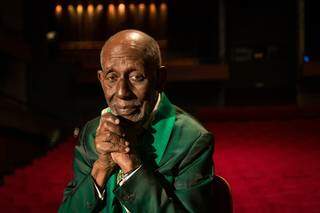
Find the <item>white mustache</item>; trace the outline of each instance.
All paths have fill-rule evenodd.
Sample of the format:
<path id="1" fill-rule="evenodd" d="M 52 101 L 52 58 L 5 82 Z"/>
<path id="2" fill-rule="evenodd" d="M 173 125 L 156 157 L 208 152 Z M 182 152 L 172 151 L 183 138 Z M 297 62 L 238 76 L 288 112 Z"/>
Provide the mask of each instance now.
<path id="1" fill-rule="evenodd" d="M 118 115 L 117 110 L 123 110 L 135 108 L 140 108 L 141 104 L 139 101 L 129 101 L 131 102 L 121 103 L 112 103 L 110 104 L 114 110 L 113 109 L 113 114 Z"/>
<path id="2" fill-rule="evenodd" d="M 136 103 L 129 102 L 131 103 L 121 104 L 113 104 L 111 105 L 115 108 L 119 108 L 123 109 L 132 108 L 140 107 L 142 105 L 138 102 L 134 102 Z"/>

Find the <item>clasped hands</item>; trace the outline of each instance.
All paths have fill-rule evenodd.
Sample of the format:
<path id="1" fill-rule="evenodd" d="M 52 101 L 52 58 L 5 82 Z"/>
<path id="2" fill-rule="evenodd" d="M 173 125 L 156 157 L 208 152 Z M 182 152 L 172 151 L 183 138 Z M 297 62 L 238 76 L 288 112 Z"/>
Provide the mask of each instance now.
<path id="1" fill-rule="evenodd" d="M 139 131 L 135 131 L 135 130 L 129 122 L 110 113 L 106 113 L 101 116 L 99 127 L 96 132 L 95 143 L 96 150 L 98 154 L 98 158 L 94 165 L 92 175 L 96 180 L 96 181 L 100 186 L 105 180 L 107 175 L 118 165 L 125 174 L 139 167 L 141 163 L 133 148 L 137 140 L 137 135 Z M 105 172 L 105 175 L 99 175 L 104 177 L 102 181 L 96 171 Z"/>

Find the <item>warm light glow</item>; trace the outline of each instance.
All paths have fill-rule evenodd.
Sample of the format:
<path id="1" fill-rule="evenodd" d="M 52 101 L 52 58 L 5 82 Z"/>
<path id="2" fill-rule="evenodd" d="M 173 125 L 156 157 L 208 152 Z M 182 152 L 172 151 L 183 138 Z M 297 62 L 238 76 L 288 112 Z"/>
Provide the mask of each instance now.
<path id="1" fill-rule="evenodd" d="M 80 4 L 78 4 L 76 9 L 78 14 L 81 15 L 82 15 L 83 11 L 83 6 Z"/>
<path id="2" fill-rule="evenodd" d="M 98 4 L 96 8 L 96 10 L 99 14 L 100 13 L 103 11 L 103 5 L 102 4 Z"/>
<path id="3" fill-rule="evenodd" d="M 129 6 L 129 10 L 132 14 L 135 13 L 136 8 L 134 4 L 132 3 L 130 3 Z"/>
<path id="4" fill-rule="evenodd" d="M 143 15 L 145 11 L 145 4 L 141 3 L 140 3 L 138 7 L 139 13 L 141 15 Z"/>
<path id="5" fill-rule="evenodd" d="M 136 16 L 137 18 L 137 24 L 142 24 L 145 17 L 145 13 L 146 7 L 144 3 L 140 3 L 138 6 L 138 15 Z"/>
<path id="6" fill-rule="evenodd" d="M 50 31 L 49 33 L 48 31 L 46 35 L 47 39 L 48 40 L 51 41 L 49 40 L 54 40 L 56 37 L 56 32 L 54 31 Z"/>
<path id="7" fill-rule="evenodd" d="M 118 6 L 118 10 L 119 16 L 123 17 L 125 14 L 125 8 L 126 10 L 125 5 L 126 4 L 120 3 Z"/>
<path id="8" fill-rule="evenodd" d="M 73 15 L 75 11 L 73 6 L 72 5 L 68 5 L 67 10 L 68 8 L 68 12 L 72 15 Z"/>
<path id="9" fill-rule="evenodd" d="M 94 11 L 94 6 L 91 4 L 90 3 L 87 7 L 87 12 L 89 15 L 93 15 Z"/>
<path id="10" fill-rule="evenodd" d="M 153 3 L 152 2 L 149 6 L 149 12 L 151 17 L 154 18 L 155 18 L 157 11 L 156 5 Z"/>
<path id="11" fill-rule="evenodd" d="M 168 11 L 167 13 L 167 4 L 165 3 L 161 3 L 160 6 L 160 20 L 162 25 L 166 25 L 167 15 Z"/>
<path id="12" fill-rule="evenodd" d="M 254 59 L 260 60 L 264 58 L 264 53 L 262 52 L 257 52 L 255 53 L 254 54 Z"/>
<path id="13" fill-rule="evenodd" d="M 60 5 L 58 5 L 55 7 L 55 11 L 56 15 L 61 15 L 62 11 L 62 6 Z"/>
<path id="14" fill-rule="evenodd" d="M 160 6 L 160 12 L 163 13 L 167 13 L 167 7 L 166 3 L 161 3 Z"/>
<path id="15" fill-rule="evenodd" d="M 115 14 L 116 10 L 114 5 L 113 4 L 109 4 L 108 7 L 108 13 L 111 18 L 115 18 Z"/>

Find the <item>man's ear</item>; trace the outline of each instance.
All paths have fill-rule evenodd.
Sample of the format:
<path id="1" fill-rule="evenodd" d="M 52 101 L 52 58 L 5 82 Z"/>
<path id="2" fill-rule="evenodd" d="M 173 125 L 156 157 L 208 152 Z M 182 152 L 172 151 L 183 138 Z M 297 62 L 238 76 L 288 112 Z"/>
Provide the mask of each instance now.
<path id="1" fill-rule="evenodd" d="M 163 91 L 167 80 L 167 68 L 164 66 L 160 66 L 157 71 L 157 89 L 159 92 Z"/>
<path id="2" fill-rule="evenodd" d="M 103 76 L 103 71 L 102 70 L 98 70 L 97 73 L 97 77 L 101 84 L 102 86 Z"/>

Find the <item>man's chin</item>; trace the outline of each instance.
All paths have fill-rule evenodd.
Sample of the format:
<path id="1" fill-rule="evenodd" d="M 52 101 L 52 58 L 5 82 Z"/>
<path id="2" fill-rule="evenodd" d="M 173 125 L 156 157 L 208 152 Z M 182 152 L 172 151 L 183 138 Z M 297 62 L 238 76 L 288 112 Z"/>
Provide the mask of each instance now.
<path id="1" fill-rule="evenodd" d="M 131 122 L 135 123 L 139 123 L 143 124 L 148 118 L 150 113 L 149 113 L 148 109 L 149 109 L 148 105 L 145 104 L 141 106 L 143 107 L 132 108 L 134 109 L 129 109 L 113 108 L 112 111 L 117 116 L 119 116 Z"/>
<path id="2" fill-rule="evenodd" d="M 143 123 L 144 118 L 145 116 L 141 113 L 137 113 L 133 114 L 128 114 L 130 115 L 122 114 L 117 115 L 119 116 L 130 122 L 137 123 Z"/>

